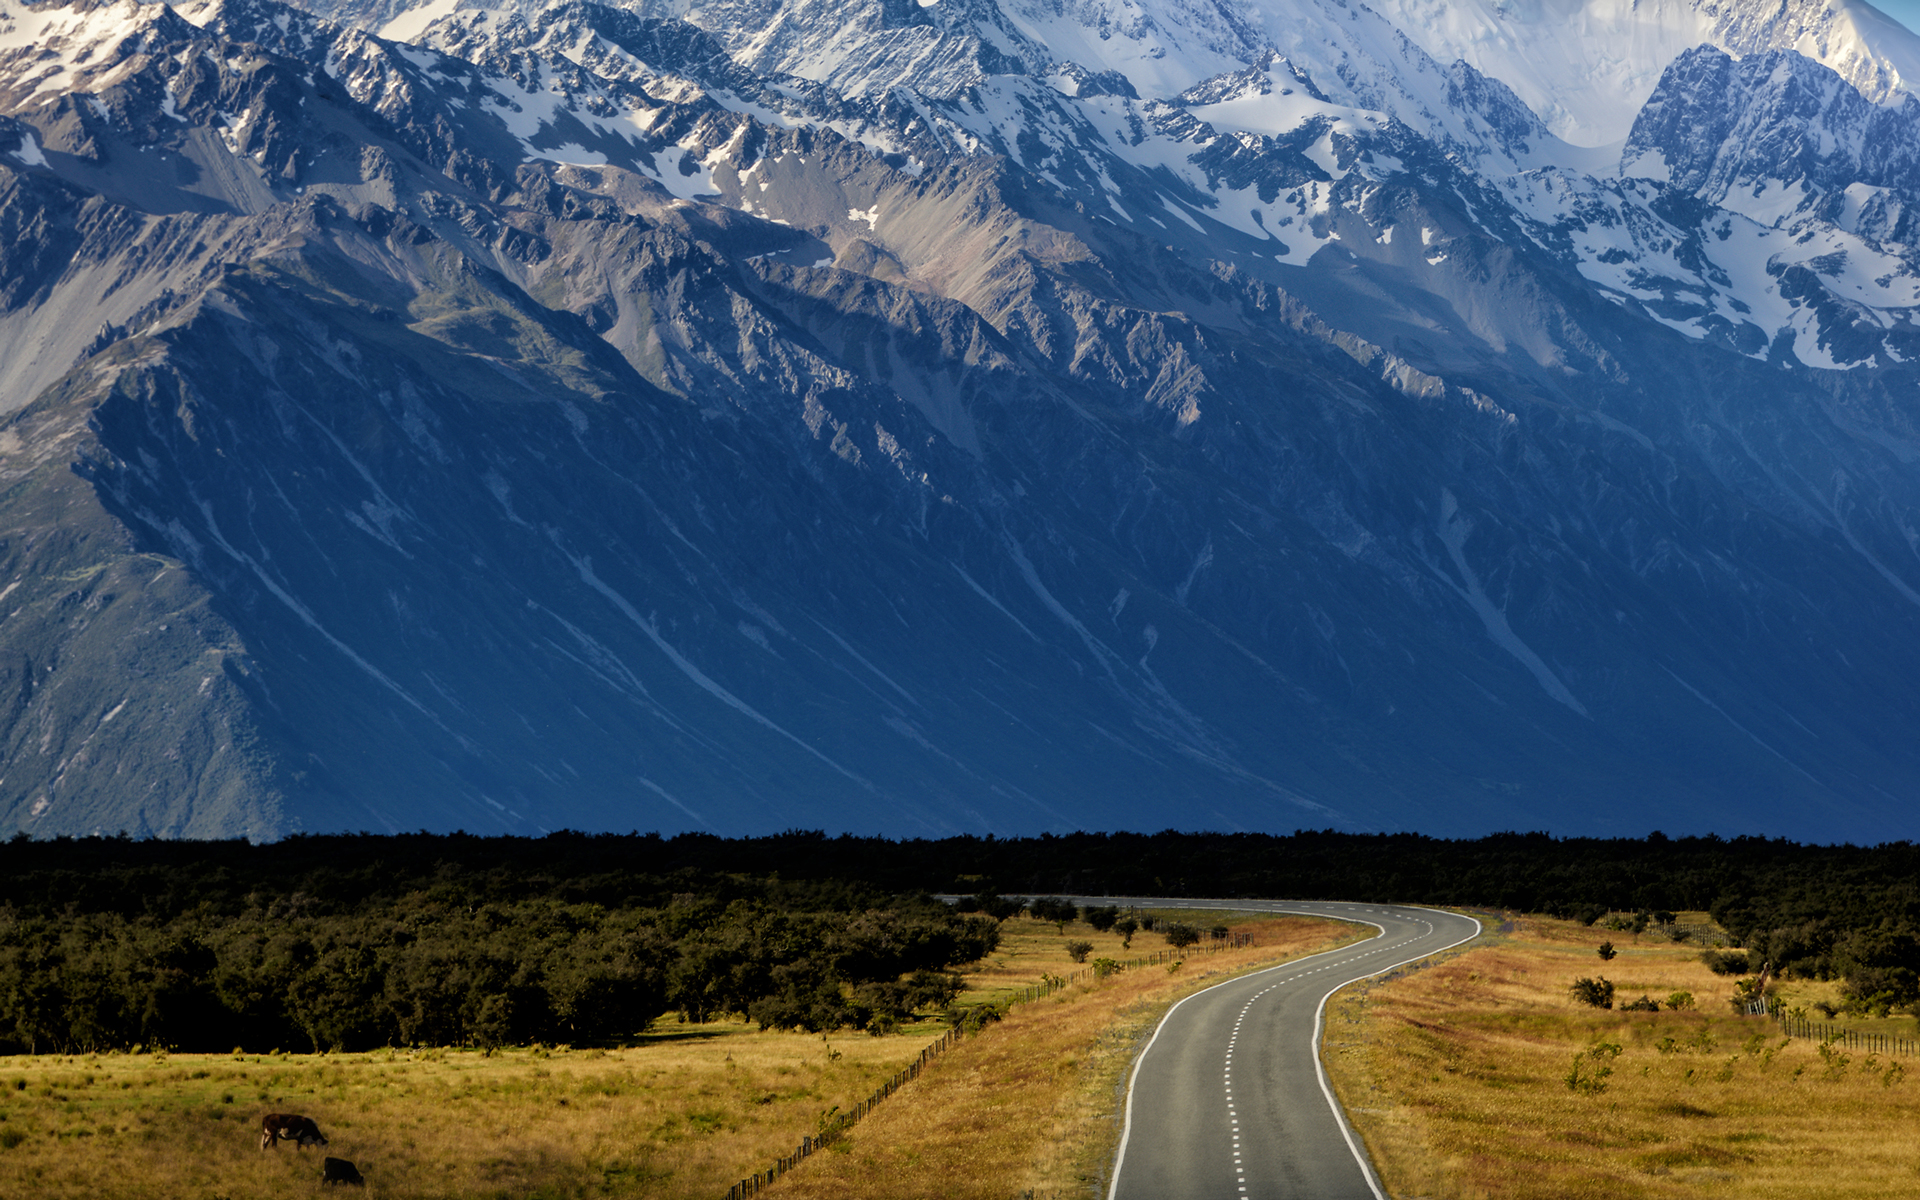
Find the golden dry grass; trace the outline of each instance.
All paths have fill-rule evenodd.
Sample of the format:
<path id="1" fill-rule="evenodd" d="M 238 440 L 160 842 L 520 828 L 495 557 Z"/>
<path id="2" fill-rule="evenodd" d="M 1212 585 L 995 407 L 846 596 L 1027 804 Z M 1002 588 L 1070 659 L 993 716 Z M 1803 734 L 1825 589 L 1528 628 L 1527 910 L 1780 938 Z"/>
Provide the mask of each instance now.
<path id="1" fill-rule="evenodd" d="M 763 1032 L 741 1022 L 677 1025 L 665 1020 L 636 1045 L 617 1050 L 511 1049 L 490 1055 L 462 1050 L 312 1056 L 136 1055 L 0 1057 L 0 1200 L 276 1198 L 319 1195 L 323 1154 L 351 1159 L 365 1171 L 368 1197 L 638 1198 L 718 1200 L 733 1182 L 790 1152 L 834 1108 L 851 1108 L 945 1030 L 937 1021 L 922 1021 L 888 1037 Z M 1008 922 L 1001 949 L 971 972 L 963 1004 L 998 998 L 1073 969 L 1064 944 L 1084 939 L 1121 958 L 1120 939 L 1018 918 Z M 325 1150 L 258 1150 L 260 1117 L 270 1111 L 313 1116 L 332 1141 Z M 854 1132 L 857 1139 L 882 1115 L 912 1107 L 924 1091 L 917 1082 Z M 1011 1046 L 1021 1017 L 961 1047 Z M 1164 948 L 1159 937 L 1138 935 L 1133 954 Z"/>
<path id="2" fill-rule="evenodd" d="M 1499 1197 L 1503 1200 L 1738 1195 L 1744 1200 L 1920 1196 L 1920 1075 L 1915 1064 L 1783 1038 L 1769 1020 L 1735 1015 L 1731 982 L 1700 965 L 1697 947 L 1675 946 L 1544 919 L 1523 919 L 1507 934 L 1427 969 L 1346 990 L 1330 1004 L 1325 1058 L 1340 1095 L 1393 1196 L 1431 1198 Z M 1612 1012 L 1574 1004 L 1567 986 L 1581 976 L 1606 976 L 1617 984 L 1616 1002 L 1689 990 L 1698 1000 L 1694 1011 Z M 1602 1091 L 1568 1086 L 1576 1055 L 1588 1079 L 1602 1063 L 1612 1068 Z M 1620 956 L 1604 964 L 1594 951 L 1609 936 Z"/>
<path id="3" fill-rule="evenodd" d="M 321 1151 L 258 1150 L 260 1117 L 271 1110 L 313 1116 L 332 1141 L 324 1152 L 355 1161 L 367 1175 L 369 1197 L 714 1197 L 739 1173 L 788 1147 L 790 1133 L 812 1128 L 820 1110 L 862 1094 L 918 1050 L 923 1039 L 819 1038 L 716 1023 L 613 1051 L 510 1050 L 487 1056 L 471 1051 L 268 1058 L 184 1055 L 0 1060 L 0 1197 L 280 1197 L 318 1193 Z"/>
<path id="4" fill-rule="evenodd" d="M 1115 1145 L 1122 1081 L 1142 1036 L 1176 999 L 1233 974 L 1356 939 L 1369 931 L 1304 917 L 1250 921 L 1245 914 L 1182 914 L 1177 919 L 1229 924 L 1256 937 L 1254 947 L 1189 958 L 1177 972 L 1156 965 L 1073 986 L 1044 1000 L 1016 1006 L 1004 1021 L 937 1059 L 897 1101 L 881 1107 L 841 1142 L 780 1179 L 766 1194 L 798 1200 L 1011 1200 L 1015 1197 L 1097 1197 Z M 1044 939 L 1009 940 L 1020 955 L 1037 958 L 1047 953 Z M 1138 935 L 1132 953 L 1165 949 L 1159 937 Z M 1097 940 L 1084 926 L 1076 926 L 1064 940 Z M 1117 937 L 1105 952 L 1120 959 Z"/>

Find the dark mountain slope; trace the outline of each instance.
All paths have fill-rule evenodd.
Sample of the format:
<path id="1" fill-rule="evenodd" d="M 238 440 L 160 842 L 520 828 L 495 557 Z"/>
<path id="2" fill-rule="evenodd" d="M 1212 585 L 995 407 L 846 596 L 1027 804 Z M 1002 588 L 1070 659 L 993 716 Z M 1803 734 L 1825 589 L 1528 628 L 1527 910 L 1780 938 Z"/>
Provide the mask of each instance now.
<path id="1" fill-rule="evenodd" d="M 628 78 L 537 55 L 481 67 L 253 3 L 184 19 L 157 7 L 72 62 L 73 90 L 51 105 L 23 82 L 0 135 L 0 337 L 8 340 L 0 529 L 6 559 L 0 828 L 268 837 L 294 829 L 842 829 L 924 833 L 1113 827 L 1731 829 L 1873 837 L 1904 826 L 1900 795 L 1916 774 L 1920 583 L 1906 531 L 1916 500 L 1903 374 L 1846 382 L 1689 340 L 1602 296 L 1412 129 L 1350 147 L 1427 167 L 1329 212 L 1355 252 L 1307 271 L 1252 266 L 1196 237 L 1150 238 L 1006 157 L 877 153 L 829 127 L 766 122 L 635 67 Z M 1329 321 L 1410 269 L 1371 230 L 1391 221 L 1449 229 L 1448 311 L 1486 314 L 1474 337 L 1382 348 Z M 710 49 L 652 24 L 647 35 L 713 66 Z"/>

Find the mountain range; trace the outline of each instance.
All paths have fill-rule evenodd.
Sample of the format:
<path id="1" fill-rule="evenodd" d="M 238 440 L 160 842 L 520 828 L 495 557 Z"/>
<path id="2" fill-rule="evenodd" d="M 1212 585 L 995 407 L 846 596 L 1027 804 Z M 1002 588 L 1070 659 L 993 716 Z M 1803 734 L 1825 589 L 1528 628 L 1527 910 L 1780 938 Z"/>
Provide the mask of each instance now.
<path id="1" fill-rule="evenodd" d="M 1920 759 L 1920 37 L 1853 0 L 1502 0 L 752 0 L 541 3 L 0 1 L 0 833 L 270 838 L 314 830 L 843 830 L 921 836 L 1138 828 L 1737 833 L 1829 841 L 1912 837 Z"/>

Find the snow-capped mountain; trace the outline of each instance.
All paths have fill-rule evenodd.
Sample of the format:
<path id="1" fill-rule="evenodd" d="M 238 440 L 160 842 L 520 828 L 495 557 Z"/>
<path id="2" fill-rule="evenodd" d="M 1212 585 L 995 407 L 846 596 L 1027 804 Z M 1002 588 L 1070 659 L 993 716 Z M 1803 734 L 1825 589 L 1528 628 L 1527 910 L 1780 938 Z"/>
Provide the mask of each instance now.
<path id="1" fill-rule="evenodd" d="M 1207 252 L 1291 289 L 1316 291 L 1338 283 L 1294 280 L 1266 263 L 1300 266 L 1345 234 L 1327 232 L 1330 213 L 1436 151 L 1474 189 L 1501 193 L 1468 201 L 1529 240 L 1614 296 L 1689 334 L 1762 358 L 1789 351 L 1805 363 L 1836 368 L 1907 353 L 1917 284 L 1900 238 L 1879 235 L 1896 196 L 1880 179 L 1831 161 L 1788 203 L 1780 186 L 1760 203 L 1680 196 L 1649 147 L 1682 126 L 1702 154 L 1701 108 L 1718 108 L 1711 130 L 1749 139 L 1790 117 L 1757 93 L 1699 69 L 1716 45 L 1756 62 L 1793 63 L 1806 89 L 1825 89 L 1873 146 L 1905 144 L 1913 124 L 1901 64 L 1920 61 L 1920 40 L 1861 4 L 1769 9 L 1737 5 L 1381 6 L 1278 0 L 1259 6 L 1181 3 L 1077 6 L 959 0 L 916 6 L 739 3 L 640 7 L 641 21 L 592 6 L 459 10 L 442 4 L 374 14 L 386 29 L 509 72 L 505 58 L 572 63 L 641 86 L 679 52 L 653 50 L 639 27 L 705 28 L 725 50 L 727 66 L 765 84 L 728 79 L 703 94 L 736 110 L 837 131 L 916 162 L 944 153 L 1001 153 L 1081 202 L 1155 237 L 1179 224 Z M 1352 330 L 1388 342 L 1397 324 Z M 561 146 L 529 143 L 532 154 L 565 159 Z M 1416 290 L 1447 292 L 1445 278 L 1415 281 Z M 606 147 L 571 157 L 603 162 Z"/>
<path id="2" fill-rule="evenodd" d="M 0 476 L 6 477 L 0 808 L 13 829 L 270 836 L 295 828 L 843 828 L 900 832 L 1135 826 L 1749 830 L 1857 838 L 1911 833 L 1901 800 L 1920 771 L 1920 467 L 1915 332 L 1916 42 L 1865 5 L 1203 3 L 1165 0 L 557 4 L 0 3 Z"/>

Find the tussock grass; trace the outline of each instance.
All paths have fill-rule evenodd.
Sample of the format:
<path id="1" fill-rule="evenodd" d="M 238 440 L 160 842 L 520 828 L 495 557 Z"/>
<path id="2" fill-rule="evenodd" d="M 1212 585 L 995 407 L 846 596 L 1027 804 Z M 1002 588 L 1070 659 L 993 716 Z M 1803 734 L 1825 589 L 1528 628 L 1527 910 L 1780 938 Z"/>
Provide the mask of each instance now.
<path id="1" fill-rule="evenodd" d="M 1920 1065 L 1783 1038 L 1769 1020 L 1734 1015 L 1731 980 L 1713 975 L 1698 961 L 1699 950 L 1543 919 L 1524 919 L 1505 934 L 1432 967 L 1346 990 L 1329 1005 L 1325 1058 L 1338 1091 L 1393 1196 L 1433 1200 L 1740 1195 L 1743 1200 L 1913 1196 L 1920 1193 L 1920 1142 L 1909 1134 L 1920 1119 Z M 1616 1002 L 1689 990 L 1699 1005 L 1694 1011 L 1612 1012 L 1576 1005 L 1566 990 L 1575 977 L 1602 975 L 1616 982 Z M 1594 948 L 1610 935 L 1620 956 L 1600 962 Z M 1577 1055 L 1586 1086 L 1569 1086 Z"/>
<path id="2" fill-rule="evenodd" d="M 368 1180 L 367 1195 L 389 1197 L 713 1197 L 738 1170 L 787 1148 L 789 1131 L 811 1130 L 821 1110 L 873 1087 L 926 1039 L 761 1034 L 750 1026 L 720 1023 L 670 1030 L 632 1048 L 606 1051 L 518 1050 L 277 1057 L 135 1056 L 0 1059 L 0 1197 L 275 1197 L 320 1194 L 320 1158 L 330 1153 L 357 1162 Z M 260 1117 L 271 1110 L 313 1116 L 332 1143 L 323 1150 L 258 1149 Z"/>
<path id="3" fill-rule="evenodd" d="M 1042 1001 L 1015 1006 L 1005 1020 L 941 1056 L 899 1098 L 875 1111 L 843 1141 L 786 1176 L 768 1194 L 802 1200 L 1010 1200 L 1016 1197 L 1099 1197 L 1117 1139 L 1124 1075 L 1142 1039 L 1174 1000 L 1233 974 L 1358 939 L 1372 931 L 1305 917 L 1250 921 L 1245 914 L 1220 914 L 1218 921 L 1255 935 L 1254 947 L 1191 957 L 1175 972 L 1157 964 L 1074 986 Z M 1083 925 L 1070 925 L 1064 939 L 1050 925 L 1029 922 L 1045 932 L 1008 937 L 1009 961 L 1043 958 L 1047 941 L 1094 940 L 1094 956 L 1123 957 L 1118 938 L 1095 934 Z M 1136 935 L 1132 955 L 1166 948 L 1158 935 Z M 1070 966 L 1062 949 L 1049 970 L 1060 975 Z"/>
<path id="4" fill-rule="evenodd" d="M 667 1018 L 636 1044 L 620 1049 L 517 1048 L 492 1053 L 444 1049 L 333 1055 L 117 1055 L 0 1057 L 0 1197 L 4 1200 L 201 1200 L 319 1196 L 323 1156 L 352 1159 L 366 1175 L 368 1198 L 465 1197 L 546 1200 L 599 1197 L 718 1200 L 736 1180 L 788 1153 L 833 1110 L 848 1108 L 907 1063 L 945 1029 L 936 1019 L 916 1022 L 885 1038 L 847 1031 L 826 1036 L 761 1031 L 744 1022 L 677 1025 Z M 1018 918 L 1008 921 L 1000 950 L 970 972 L 965 1004 L 997 999 L 1073 968 L 1065 943 L 1092 940 L 1096 955 L 1122 956 L 1120 938 Z M 957 1064 L 990 1047 L 999 1057 L 968 1068 L 979 1086 L 1001 1073 L 1086 1090 L 1083 1066 L 1105 1027 L 1097 1016 L 1072 1040 L 1019 1049 L 1034 1006 L 1017 1007 L 1013 1019 L 960 1046 Z M 1223 954 L 1195 960 L 1173 977 L 1160 966 L 1106 990 L 1103 999 L 1141 1003 L 1237 959 Z M 312 1116 L 331 1140 L 326 1148 L 258 1150 L 260 1118 L 270 1111 Z M 1028 1138 L 1020 1155 L 990 1154 L 999 1171 L 976 1193 L 1006 1200 L 1041 1150 Z M 853 1131 L 863 1151 L 879 1143 L 875 1122 L 918 1108 L 928 1091 L 918 1081 Z M 930 1160 L 955 1141 L 1004 1142 L 1000 1129 L 980 1129 L 966 1111 L 925 1151 Z M 1078 1004 L 1078 997 L 1049 1004 L 1049 1013 L 1111 1014 L 1111 1006 Z M 814 1159 L 779 1185 L 783 1190 L 824 1161 L 858 1161 L 831 1153 Z M 1284 953 L 1288 932 L 1239 957 Z M 1136 935 L 1134 954 L 1164 948 L 1158 936 Z M 859 1195 L 896 1195 L 876 1176 Z"/>

